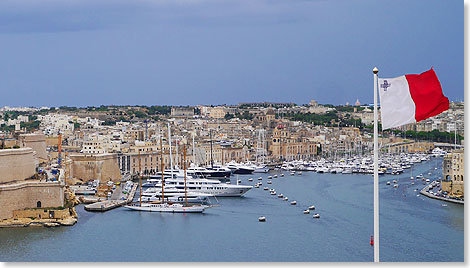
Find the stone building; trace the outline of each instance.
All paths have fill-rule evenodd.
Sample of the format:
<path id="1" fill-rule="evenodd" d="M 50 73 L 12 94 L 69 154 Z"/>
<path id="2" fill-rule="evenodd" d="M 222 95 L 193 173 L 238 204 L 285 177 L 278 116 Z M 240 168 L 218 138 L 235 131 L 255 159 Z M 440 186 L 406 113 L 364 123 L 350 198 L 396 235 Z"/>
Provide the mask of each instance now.
<path id="1" fill-rule="evenodd" d="M 171 110 L 171 116 L 174 117 L 193 117 L 194 115 L 194 108 L 190 107 L 172 107 Z"/>
<path id="2" fill-rule="evenodd" d="M 31 208 L 46 208 L 63 206 L 64 202 L 64 197 L 63 186 L 58 182 L 42 182 L 34 177 L 36 173 L 36 167 L 34 153 L 31 148 L 21 148 L 19 149 L 8 149 L 0 150 L 0 220 L 13 217 L 15 211 Z"/>
<path id="3" fill-rule="evenodd" d="M 292 133 L 286 128 L 277 126 L 273 131 L 273 132 L 269 148 L 273 160 L 306 160 L 313 159 L 317 153 L 318 143 L 313 140 L 315 139 Z"/>
<path id="4" fill-rule="evenodd" d="M 105 182 L 110 180 L 114 182 L 120 181 L 121 177 L 121 173 L 119 169 L 117 154 L 111 154 L 106 154 L 89 155 L 79 154 L 73 154 L 69 156 L 72 161 L 72 165 L 70 171 L 70 177 L 82 180 L 83 181 L 94 180 L 96 179 Z"/>
<path id="5" fill-rule="evenodd" d="M 401 142 L 390 144 L 388 144 L 384 145 L 384 150 L 389 153 L 395 153 L 393 154 L 402 153 L 421 153 L 428 152 L 434 149 L 434 143 L 432 142 L 423 142 L 407 141 L 403 141 L 405 142 Z"/>
<path id="6" fill-rule="evenodd" d="M 447 191 L 451 195 L 463 197 L 464 195 L 464 150 L 457 150 L 447 154 L 444 158 L 443 163 L 443 178 L 441 183 L 443 191 Z"/>
<path id="7" fill-rule="evenodd" d="M 18 149 L 4 149 L 0 150 L 0 184 L 16 181 L 21 181 L 27 178 L 33 177 L 36 172 L 36 168 L 35 164 L 34 153 L 31 148 L 20 148 Z"/>
<path id="8" fill-rule="evenodd" d="M 222 119 L 224 118 L 226 113 L 224 107 L 220 107 L 222 106 L 218 107 L 212 107 L 210 108 L 209 117 L 218 119 Z"/>
<path id="9" fill-rule="evenodd" d="M 34 149 L 32 150 L 36 152 L 36 156 L 38 159 L 40 164 L 48 161 L 48 158 L 46 148 L 46 139 L 45 135 L 41 134 L 21 134 L 18 138 L 18 145 L 22 148 L 28 147 Z"/>

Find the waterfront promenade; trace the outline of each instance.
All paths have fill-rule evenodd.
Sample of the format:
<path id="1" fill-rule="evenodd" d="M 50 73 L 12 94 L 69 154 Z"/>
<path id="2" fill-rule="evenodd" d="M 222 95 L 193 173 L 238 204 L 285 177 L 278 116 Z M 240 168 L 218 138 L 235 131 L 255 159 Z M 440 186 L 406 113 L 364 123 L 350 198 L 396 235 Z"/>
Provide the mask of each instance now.
<path id="1" fill-rule="evenodd" d="M 434 186 L 435 181 L 433 181 L 433 182 L 425 186 L 419 193 L 430 198 L 436 199 L 448 202 L 459 204 L 464 204 L 464 200 L 459 200 L 453 199 L 446 197 L 438 196 L 434 195 L 429 192 L 429 188 L 432 186 Z"/>
<path id="2" fill-rule="evenodd" d="M 104 212 L 121 206 L 130 203 L 133 199 L 135 195 L 138 186 L 135 182 L 130 192 L 124 195 L 121 191 L 121 185 L 116 188 L 116 192 L 117 193 L 113 194 L 112 199 L 107 200 L 94 203 L 90 204 L 84 206 L 85 210 L 90 211 L 100 212 Z M 125 196 L 125 199 L 120 198 Z"/>

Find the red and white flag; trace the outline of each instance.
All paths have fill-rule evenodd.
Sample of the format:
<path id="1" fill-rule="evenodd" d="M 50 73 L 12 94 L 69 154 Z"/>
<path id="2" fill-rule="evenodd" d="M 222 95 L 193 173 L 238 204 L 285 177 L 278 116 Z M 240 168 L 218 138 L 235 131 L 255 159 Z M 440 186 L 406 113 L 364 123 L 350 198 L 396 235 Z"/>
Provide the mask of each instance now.
<path id="1" fill-rule="evenodd" d="M 416 75 L 406 75 L 394 78 L 379 78 L 379 85 L 380 105 L 382 129 L 387 129 L 396 127 L 411 123 L 418 122 L 439 114 L 444 111 L 449 109 L 449 99 L 443 95 L 442 89 L 439 81 L 432 67 L 430 70 Z"/>

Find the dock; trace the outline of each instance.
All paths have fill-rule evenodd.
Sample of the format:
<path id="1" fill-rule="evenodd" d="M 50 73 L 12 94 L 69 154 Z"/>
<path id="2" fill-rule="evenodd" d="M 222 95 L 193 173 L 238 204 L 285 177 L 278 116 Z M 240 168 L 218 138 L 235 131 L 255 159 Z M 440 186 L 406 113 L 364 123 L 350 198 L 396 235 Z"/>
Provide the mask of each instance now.
<path id="1" fill-rule="evenodd" d="M 133 199 L 135 195 L 137 188 L 138 184 L 134 184 L 131 191 L 129 193 L 126 200 L 107 200 L 86 205 L 84 206 L 85 210 L 90 211 L 100 212 L 104 212 L 129 203 L 132 202 Z"/>
<path id="2" fill-rule="evenodd" d="M 420 192 L 420 194 L 430 198 L 436 199 L 448 202 L 460 204 L 464 204 L 464 201 L 462 200 L 457 200 L 433 195 L 428 192 L 427 191 L 432 184 L 431 182 L 430 184 L 426 185 Z"/>

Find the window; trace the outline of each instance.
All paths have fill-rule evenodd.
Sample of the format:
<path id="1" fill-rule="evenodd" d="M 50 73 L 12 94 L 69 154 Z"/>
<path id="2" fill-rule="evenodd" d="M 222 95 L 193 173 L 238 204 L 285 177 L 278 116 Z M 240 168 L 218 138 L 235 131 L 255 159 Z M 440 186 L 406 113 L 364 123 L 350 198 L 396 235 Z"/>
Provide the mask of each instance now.
<path id="1" fill-rule="evenodd" d="M 41 208 L 41 201 L 37 201 L 37 208 Z"/>

